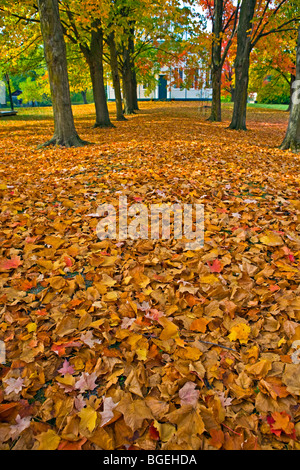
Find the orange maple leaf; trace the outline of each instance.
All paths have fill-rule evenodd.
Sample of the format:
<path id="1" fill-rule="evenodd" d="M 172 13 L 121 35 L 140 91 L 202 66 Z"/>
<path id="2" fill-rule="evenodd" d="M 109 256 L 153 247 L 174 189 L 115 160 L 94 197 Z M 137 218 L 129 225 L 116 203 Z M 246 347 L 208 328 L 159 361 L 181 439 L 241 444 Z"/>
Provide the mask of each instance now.
<path id="1" fill-rule="evenodd" d="M 272 433 L 278 436 L 280 436 L 282 432 L 294 439 L 296 438 L 295 431 L 294 423 L 292 422 L 291 421 L 291 416 L 284 411 L 282 412 L 273 412 L 267 419 L 268 422 L 270 426 L 271 432 Z"/>
<path id="2" fill-rule="evenodd" d="M 12 269 L 16 269 L 18 267 L 23 263 L 19 256 L 14 255 L 11 259 L 4 259 L 0 260 L 0 271 L 4 271 Z"/>

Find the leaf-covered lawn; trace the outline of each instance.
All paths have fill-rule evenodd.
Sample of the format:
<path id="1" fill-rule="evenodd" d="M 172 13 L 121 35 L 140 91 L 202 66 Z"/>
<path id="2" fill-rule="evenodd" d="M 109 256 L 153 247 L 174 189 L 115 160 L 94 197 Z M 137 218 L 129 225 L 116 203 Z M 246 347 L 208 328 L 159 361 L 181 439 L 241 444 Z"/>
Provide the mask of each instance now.
<path id="1" fill-rule="evenodd" d="M 222 124 L 210 123 L 197 103 L 141 103 L 139 112 L 123 123 L 115 122 L 116 129 L 93 129 L 93 105 L 73 107 L 78 135 L 94 144 L 80 149 L 35 148 L 53 135 L 51 108 L 20 110 L 18 116 L 0 120 L 1 159 L 0 338 L 5 344 L 6 362 L 1 365 L 0 408 L 0 445 L 2 449 L 192 449 L 300 449 L 300 417 L 299 174 L 299 156 L 278 150 L 286 130 L 288 112 L 269 109 L 248 109 L 248 133 L 227 130 L 232 110 L 227 104 Z M 205 210 L 205 245 L 200 251 L 185 251 L 180 240 L 98 240 L 96 233 L 97 218 L 92 216 L 102 202 L 117 206 L 119 195 L 127 196 L 129 206 L 138 201 L 148 205 L 162 202 L 203 203 Z"/>

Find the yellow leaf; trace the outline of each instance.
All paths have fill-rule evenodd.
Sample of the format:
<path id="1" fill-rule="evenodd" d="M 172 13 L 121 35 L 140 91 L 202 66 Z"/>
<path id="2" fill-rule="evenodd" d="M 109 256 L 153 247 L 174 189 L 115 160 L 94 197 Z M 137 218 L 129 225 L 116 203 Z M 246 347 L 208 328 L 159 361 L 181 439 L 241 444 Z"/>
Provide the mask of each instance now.
<path id="1" fill-rule="evenodd" d="M 118 256 L 105 256 L 102 260 L 101 258 L 100 265 L 103 266 L 113 266 L 118 258 Z"/>
<path id="2" fill-rule="evenodd" d="M 174 425 L 167 423 L 161 423 L 155 420 L 154 419 L 153 425 L 157 430 L 159 434 L 160 439 L 162 442 L 166 442 L 171 439 L 171 438 L 174 434 L 176 431 L 176 429 Z"/>
<path id="3" fill-rule="evenodd" d="M 196 361 L 199 360 L 199 359 L 202 354 L 202 353 L 198 348 L 187 346 L 189 347 L 181 348 L 177 351 L 175 353 L 176 356 L 186 360 Z"/>
<path id="4" fill-rule="evenodd" d="M 194 409 L 191 405 L 182 405 L 180 408 L 176 409 L 167 415 L 166 416 L 169 422 L 173 423 L 177 425 L 177 434 L 178 438 L 188 439 L 188 436 L 199 434 L 197 435 L 201 435 L 205 431 L 205 427 L 199 410 Z"/>
<path id="5" fill-rule="evenodd" d="M 98 427 L 97 429 L 89 439 L 92 442 L 102 449 L 107 450 L 113 450 L 114 448 L 114 442 L 112 437 L 106 431 L 106 430 L 101 427 Z"/>
<path id="6" fill-rule="evenodd" d="M 59 247 L 64 243 L 64 239 L 62 239 L 62 238 L 50 235 L 51 236 L 46 236 L 44 242 L 46 243 L 44 244 L 50 245 L 54 248 L 56 249 Z"/>
<path id="7" fill-rule="evenodd" d="M 207 284 L 212 285 L 219 281 L 217 277 L 215 275 L 211 274 L 207 274 L 207 275 L 200 276 L 200 283 L 203 284 Z"/>
<path id="8" fill-rule="evenodd" d="M 104 274 L 103 272 L 102 277 L 101 283 L 108 287 L 111 287 L 115 285 L 116 283 L 116 281 L 108 275 L 105 272 Z"/>
<path id="9" fill-rule="evenodd" d="M 278 234 L 276 234 L 273 232 L 268 232 L 267 234 L 260 237 L 259 239 L 262 244 L 269 246 L 274 246 L 283 245 L 283 242 L 281 238 Z"/>
<path id="10" fill-rule="evenodd" d="M 36 439 L 40 442 L 38 450 L 55 450 L 57 449 L 61 439 L 53 430 L 50 429 L 46 432 L 44 432 L 37 436 L 36 435 Z"/>
<path id="11" fill-rule="evenodd" d="M 96 411 L 89 405 L 86 407 L 82 408 L 82 409 L 78 414 L 81 420 L 79 426 L 82 430 L 87 429 L 91 432 L 93 431 L 96 425 L 97 418 L 98 416 Z"/>
<path id="12" fill-rule="evenodd" d="M 120 323 L 120 319 L 118 315 L 116 313 L 112 313 L 110 317 L 110 325 L 112 326 L 116 326 Z"/>
<path id="13" fill-rule="evenodd" d="M 82 370 L 84 367 L 84 363 L 82 359 L 82 358 L 74 356 L 76 357 L 72 358 L 72 364 L 77 371 Z"/>
<path id="14" fill-rule="evenodd" d="M 73 332 L 77 328 L 78 324 L 78 318 L 72 317 L 70 314 L 69 316 L 63 317 L 61 321 L 57 324 L 56 330 L 56 334 L 61 337 L 69 334 Z"/>
<path id="15" fill-rule="evenodd" d="M 146 349 L 137 349 L 136 352 L 138 360 L 142 360 L 143 361 L 147 359 L 148 350 Z"/>
<path id="16" fill-rule="evenodd" d="M 59 290 L 63 288 L 66 284 L 66 280 L 61 276 L 55 276 L 49 279 L 49 283 L 52 288 L 56 290 Z"/>
<path id="17" fill-rule="evenodd" d="M 128 344 L 131 346 L 131 350 L 135 349 L 136 345 L 136 343 L 142 339 L 143 337 L 142 335 L 137 333 L 133 333 L 127 340 Z"/>
<path id="18" fill-rule="evenodd" d="M 119 295 L 118 291 L 113 291 L 109 292 L 105 295 L 103 297 L 103 301 L 114 301 L 118 300 L 119 296 Z"/>
<path id="19" fill-rule="evenodd" d="M 143 290 L 143 293 L 146 295 L 150 295 L 153 290 L 151 287 L 147 287 L 149 288 Z"/>
<path id="20" fill-rule="evenodd" d="M 172 338 L 176 337 L 178 334 L 178 328 L 174 323 L 170 321 L 166 318 L 163 317 L 159 319 L 159 323 L 163 326 L 163 329 L 161 333 L 160 338 L 163 341 Z"/>
<path id="21" fill-rule="evenodd" d="M 246 370 L 248 374 L 253 375 L 257 378 L 261 379 L 261 378 L 266 376 L 268 372 L 272 369 L 272 364 L 269 360 L 265 359 L 263 359 L 253 364 L 249 364 L 246 366 Z"/>
<path id="22" fill-rule="evenodd" d="M 179 338 L 175 338 L 175 341 L 177 345 L 181 347 L 185 347 L 185 341 L 182 339 L 178 337 Z"/>
<path id="23" fill-rule="evenodd" d="M 235 325 L 231 328 L 230 333 L 227 337 L 231 340 L 229 341 L 234 341 L 239 340 L 240 344 L 247 344 L 248 340 L 248 337 L 251 331 L 251 329 L 248 324 L 242 323 L 240 323 Z"/>
<path id="24" fill-rule="evenodd" d="M 75 377 L 74 377 L 70 374 L 66 373 L 63 377 L 59 377 L 59 375 L 56 379 L 58 382 L 64 385 L 73 387 L 75 384 Z"/>
<path id="25" fill-rule="evenodd" d="M 150 280 L 150 278 L 142 273 L 141 272 L 137 272 L 133 277 L 136 284 L 142 288 L 144 288 L 149 284 Z"/>
<path id="26" fill-rule="evenodd" d="M 27 325 L 26 327 L 29 333 L 32 332 L 36 331 L 37 327 L 37 324 L 33 322 L 32 322 L 28 324 Z"/>
<path id="27" fill-rule="evenodd" d="M 75 207 L 74 206 L 74 202 L 70 200 L 63 200 L 62 203 L 63 206 L 69 208 Z"/>
<path id="28" fill-rule="evenodd" d="M 51 271 L 52 269 L 53 264 L 52 261 L 44 259 L 37 259 L 36 263 L 41 266 L 47 269 L 47 271 Z"/>

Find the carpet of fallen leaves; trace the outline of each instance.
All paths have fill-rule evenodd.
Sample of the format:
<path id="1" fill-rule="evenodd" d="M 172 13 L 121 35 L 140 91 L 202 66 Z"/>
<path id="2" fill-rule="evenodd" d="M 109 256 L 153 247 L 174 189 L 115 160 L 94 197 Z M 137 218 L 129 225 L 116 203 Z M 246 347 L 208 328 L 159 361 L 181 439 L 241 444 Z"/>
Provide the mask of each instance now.
<path id="1" fill-rule="evenodd" d="M 115 122 L 115 129 L 93 129 L 93 105 L 77 106 L 74 110 L 78 134 L 93 144 L 80 149 L 36 148 L 52 136 L 53 123 L 50 108 L 22 109 L 16 117 L 2 119 L 0 123 L 1 138 L 0 321 L 0 343 L 6 355 L 0 370 L 0 449 L 78 449 L 247 450 L 300 449 L 300 322 L 299 269 L 299 156 L 277 149 L 285 134 L 288 112 L 263 109 L 248 109 L 248 132 L 229 131 L 230 109 L 225 109 L 223 123 L 209 123 L 197 103 L 142 103 L 140 111 L 121 123 Z M 97 218 L 92 216 L 100 203 L 118 204 L 119 194 L 127 196 L 129 205 L 138 201 L 148 205 L 163 202 L 203 203 L 205 208 L 205 245 L 200 251 L 186 251 L 181 240 L 99 240 L 96 235 Z"/>

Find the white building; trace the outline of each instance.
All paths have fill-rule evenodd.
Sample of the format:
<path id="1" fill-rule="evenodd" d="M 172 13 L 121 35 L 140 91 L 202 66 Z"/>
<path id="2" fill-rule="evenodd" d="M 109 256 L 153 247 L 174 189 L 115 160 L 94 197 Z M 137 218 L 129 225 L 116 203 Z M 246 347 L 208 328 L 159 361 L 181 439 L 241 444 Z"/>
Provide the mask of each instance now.
<path id="1" fill-rule="evenodd" d="M 0 106 L 5 105 L 6 105 L 6 87 L 4 82 L 2 81 L 0 81 Z"/>
<path id="2" fill-rule="evenodd" d="M 137 91 L 138 100 L 189 100 L 210 101 L 212 98 L 212 90 L 210 80 L 205 77 L 194 79 L 193 82 L 189 88 L 184 87 L 183 85 L 185 78 L 185 72 L 183 68 L 178 68 L 173 71 L 167 70 L 162 70 L 160 74 L 156 77 L 157 83 L 155 90 L 150 93 L 146 86 L 142 84 L 138 84 Z M 112 84 L 108 83 L 107 86 L 107 99 L 113 101 L 115 98 L 114 90 Z M 175 75 L 178 79 L 174 78 Z"/>

